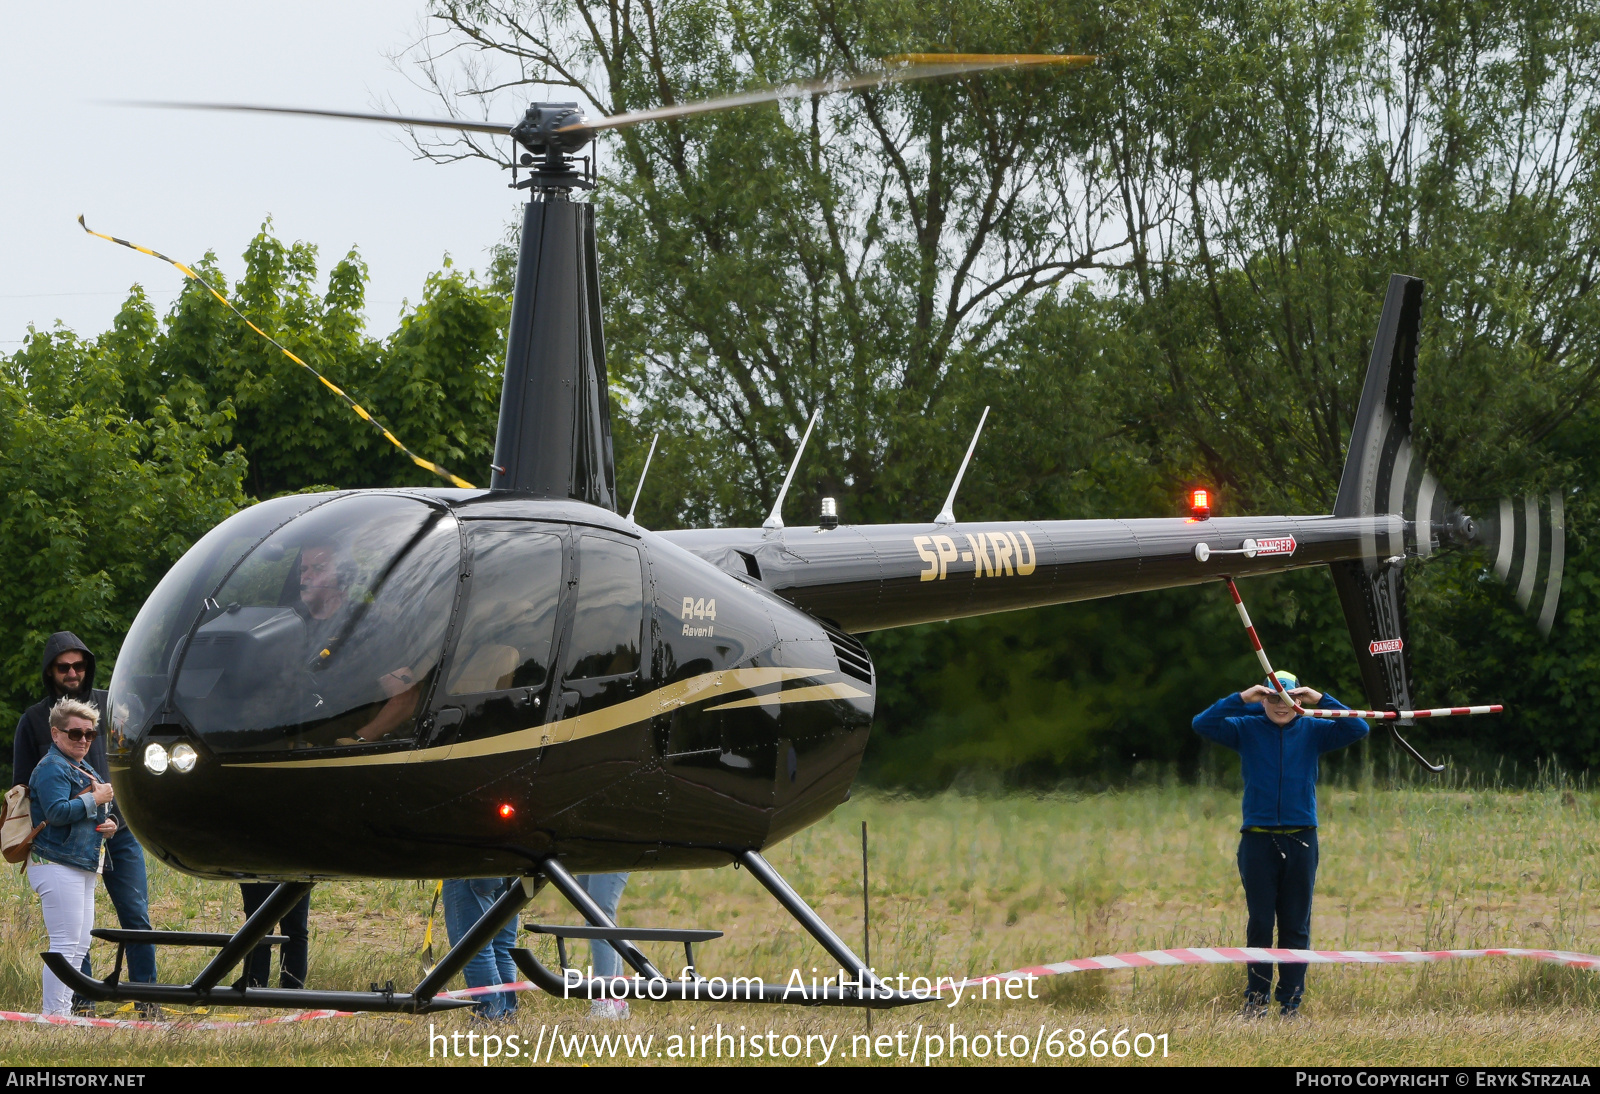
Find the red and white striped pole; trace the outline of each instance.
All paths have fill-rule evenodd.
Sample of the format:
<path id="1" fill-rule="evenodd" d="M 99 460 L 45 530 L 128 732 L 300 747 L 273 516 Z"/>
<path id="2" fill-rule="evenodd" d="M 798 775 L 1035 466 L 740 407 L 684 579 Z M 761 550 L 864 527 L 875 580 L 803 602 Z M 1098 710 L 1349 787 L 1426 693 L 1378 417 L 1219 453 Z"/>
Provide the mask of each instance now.
<path id="1" fill-rule="evenodd" d="M 1498 713 L 1503 711 L 1503 705 L 1499 704 L 1443 708 L 1409 711 L 1393 711 L 1310 709 L 1305 708 L 1292 698 L 1274 672 L 1234 581 L 1230 576 L 1224 576 L 1225 581 L 1261 666 L 1283 701 L 1289 704 L 1300 715 L 1327 718 L 1352 718 L 1382 720 L 1398 720 Z"/>

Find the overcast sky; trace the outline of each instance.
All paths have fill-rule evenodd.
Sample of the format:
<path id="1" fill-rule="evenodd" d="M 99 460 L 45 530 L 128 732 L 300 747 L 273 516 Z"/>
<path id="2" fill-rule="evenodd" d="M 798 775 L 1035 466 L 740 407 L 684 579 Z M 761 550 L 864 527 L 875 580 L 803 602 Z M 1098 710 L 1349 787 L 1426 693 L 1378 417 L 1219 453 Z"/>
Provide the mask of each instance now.
<path id="1" fill-rule="evenodd" d="M 368 110 L 389 102 L 423 115 L 442 111 L 385 58 L 417 36 L 422 0 L 274 0 L 267 2 L 63 3 L 0 3 L 0 107 L 5 145 L 0 151 L 0 354 L 17 350 L 30 322 L 45 328 L 59 321 L 86 336 L 107 329 L 133 281 L 143 283 L 162 313 L 181 286 L 182 275 L 155 260 L 88 236 L 74 222 L 82 212 L 90 226 L 192 262 L 214 248 L 231 279 L 241 272 L 240 253 L 268 214 L 280 239 L 314 243 L 322 273 L 354 243 L 369 263 L 368 330 L 388 333 L 404 299 L 418 300 L 425 279 L 449 252 L 458 265 L 481 269 L 517 206 L 503 173 L 483 161 L 444 166 L 413 161 L 401 134 L 383 126 L 348 122 L 126 109 L 102 104 L 109 99 L 205 100 Z"/>

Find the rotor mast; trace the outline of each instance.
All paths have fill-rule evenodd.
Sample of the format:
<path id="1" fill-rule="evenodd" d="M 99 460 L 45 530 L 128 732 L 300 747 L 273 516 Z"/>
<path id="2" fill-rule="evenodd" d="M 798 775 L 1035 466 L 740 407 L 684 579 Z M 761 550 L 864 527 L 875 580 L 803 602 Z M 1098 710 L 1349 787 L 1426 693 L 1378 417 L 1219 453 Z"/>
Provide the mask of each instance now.
<path id="1" fill-rule="evenodd" d="M 512 184 L 531 193 L 524 210 L 491 483 L 491 489 L 578 500 L 616 511 L 617 505 L 593 205 L 570 200 L 573 191 L 593 188 L 593 175 L 578 171 L 572 155 L 593 141 L 594 131 L 582 124 L 582 115 L 576 103 L 532 104 L 510 134 L 524 150 L 518 158 L 530 177 Z"/>

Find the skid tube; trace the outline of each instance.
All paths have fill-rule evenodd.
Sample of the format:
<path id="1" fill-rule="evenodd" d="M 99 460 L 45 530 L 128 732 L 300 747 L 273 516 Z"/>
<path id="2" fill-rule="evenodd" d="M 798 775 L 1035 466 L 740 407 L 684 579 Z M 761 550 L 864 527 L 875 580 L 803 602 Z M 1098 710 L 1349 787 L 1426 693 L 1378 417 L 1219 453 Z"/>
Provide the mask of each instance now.
<path id="1" fill-rule="evenodd" d="M 629 977 L 586 977 L 577 969 L 550 970 L 525 947 L 511 951 L 518 968 L 540 989 L 556 998 L 587 1000 L 609 999 L 649 1001 L 786 1003 L 807 1006 L 839 1006 L 884 1009 L 931 1002 L 939 995 L 894 989 L 877 977 L 757 851 L 747 850 L 737 854 L 737 863 L 743 865 L 796 921 L 818 941 L 838 965 L 843 975 L 825 982 L 799 987 L 743 977 L 727 978 L 720 993 L 713 996 L 714 982 L 695 971 L 690 945 L 713 932 L 618 928 L 556 859 L 546 859 L 538 868 L 588 921 L 588 928 L 574 928 L 570 937 L 602 938 L 610 942 L 637 973 Z M 668 979 L 628 941 L 631 937 L 684 941 L 689 962 L 679 979 Z M 562 928 L 539 925 L 537 933 L 557 935 L 563 965 L 566 951 L 559 944 Z"/>
<path id="2" fill-rule="evenodd" d="M 75 993 L 90 1000 L 200 1006 L 226 1005 L 252 1007 L 424 1014 L 473 1006 L 476 1000 L 439 997 L 448 982 L 508 923 L 513 921 L 542 885 L 543 878 L 519 877 L 410 993 L 396 990 L 391 982 L 380 988 L 375 982 L 369 991 L 336 991 L 246 986 L 244 975 L 229 987 L 220 984 L 259 944 L 275 938 L 268 932 L 311 888 L 311 882 L 282 882 L 234 935 L 197 934 L 192 932 L 96 931 L 97 936 L 118 943 L 118 958 L 112 974 L 103 981 L 85 975 L 60 953 L 42 953 L 44 964 Z M 121 981 L 122 947 L 133 942 L 188 946 L 219 946 L 219 952 L 192 982 L 183 985 Z"/>
<path id="3" fill-rule="evenodd" d="M 549 970 L 525 947 L 511 951 L 516 964 L 538 988 L 558 998 L 704 1002 L 738 1001 L 882 1009 L 931 1002 L 938 994 L 898 990 L 878 978 L 756 850 L 746 850 L 736 858 L 839 965 L 840 977 L 800 987 L 737 976 L 727 981 L 727 990 L 713 996 L 717 983 L 695 971 L 692 945 L 719 936 L 721 932 L 618 927 L 555 857 L 539 861 L 536 875 L 519 877 L 410 992 L 398 991 L 391 982 L 364 992 L 248 987 L 242 974 L 231 986 L 221 984 L 259 945 L 284 941 L 271 928 L 313 887 L 311 882 L 282 882 L 236 932 L 230 935 L 192 932 L 96 930 L 97 937 L 119 945 L 113 972 L 104 981 L 86 975 L 58 952 L 40 954 L 47 968 L 77 994 L 92 1001 L 298 1009 L 329 1009 L 352 1012 L 424 1014 L 474 1006 L 476 999 L 441 997 L 446 985 L 507 924 L 513 921 L 547 880 L 585 917 L 588 926 L 568 928 L 528 925 L 535 933 L 554 934 L 565 966 L 563 937 L 604 939 L 612 944 L 637 974 L 628 978 L 585 977 L 576 969 Z M 135 943 L 219 948 L 215 958 L 188 984 L 141 983 L 121 980 L 124 946 Z M 687 965 L 679 979 L 669 979 L 633 944 L 633 939 L 684 943 Z"/>

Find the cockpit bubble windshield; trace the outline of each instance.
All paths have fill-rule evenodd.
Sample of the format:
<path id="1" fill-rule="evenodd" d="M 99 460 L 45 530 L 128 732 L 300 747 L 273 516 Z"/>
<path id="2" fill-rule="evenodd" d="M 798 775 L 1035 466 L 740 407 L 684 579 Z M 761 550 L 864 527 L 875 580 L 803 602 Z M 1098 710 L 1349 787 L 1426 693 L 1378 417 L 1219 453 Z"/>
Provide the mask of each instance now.
<path id="1" fill-rule="evenodd" d="M 372 745 L 413 738 L 418 714 L 438 668 L 462 559 L 456 518 L 442 510 L 403 496 L 362 494 L 336 499 L 279 528 L 243 560 L 204 605 L 192 638 L 177 656 L 174 703 L 210 748 L 222 752 Z"/>
<path id="2" fill-rule="evenodd" d="M 123 642 L 110 687 L 110 736 L 112 749 L 126 748 L 137 738 L 164 704 L 169 687 L 169 672 L 176 647 L 186 637 L 204 601 L 242 557 L 271 532 L 297 516 L 329 500 L 332 494 L 283 496 L 251 506 L 223 521 L 192 546 L 165 575 L 143 605 Z"/>

